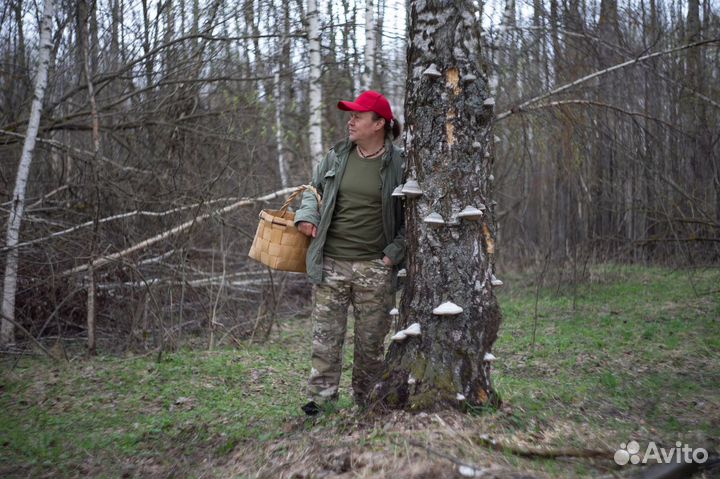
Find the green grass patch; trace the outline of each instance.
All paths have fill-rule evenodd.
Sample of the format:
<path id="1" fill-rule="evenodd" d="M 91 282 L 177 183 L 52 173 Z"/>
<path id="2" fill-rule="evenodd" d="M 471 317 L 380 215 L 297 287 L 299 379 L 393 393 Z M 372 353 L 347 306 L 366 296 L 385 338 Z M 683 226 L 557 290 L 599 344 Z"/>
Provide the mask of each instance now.
<path id="1" fill-rule="evenodd" d="M 499 358 L 495 385 L 509 404 L 520 406 L 514 413 L 520 416 L 519 424 L 527 424 L 531 419 L 548 423 L 559 420 L 580 421 L 617 438 L 617 444 L 628 439 L 628 434 L 659 441 L 666 439 L 670 442 L 690 437 L 697 442 L 697 432 L 716 437 L 720 431 L 717 385 L 720 381 L 720 319 L 718 314 L 720 274 L 718 270 L 678 271 L 656 268 L 602 266 L 591 270 L 591 281 L 572 287 L 543 287 L 537 294 L 537 317 L 535 317 L 536 291 L 511 290 L 501 295 L 504 320 L 495 349 Z"/>
<path id="2" fill-rule="evenodd" d="M 296 438 L 321 432 L 331 445 L 348 439 L 362 451 L 391 451 L 394 459 L 412 456 L 406 443 L 398 442 L 399 429 L 372 423 L 358 436 L 349 391 L 352 347 L 346 347 L 341 398 L 335 412 L 307 422 L 298 407 L 305 401 L 305 381 L 309 371 L 310 321 L 304 318 L 285 325 L 268 342 L 215 351 L 184 350 L 164 355 L 158 363 L 154 357 L 120 357 L 77 358 L 65 365 L 40 358 L 6 359 L 3 364 L 0 394 L 0 477 L 81 476 L 110 477 L 163 474 L 245 477 L 244 473 L 213 469 L 241 450 L 252 451 L 235 462 L 249 462 L 245 471 L 260 466 L 261 458 L 303 458 L 297 448 L 310 452 L 312 445 Z M 631 439 L 669 443 L 720 436 L 720 303 L 718 270 L 673 271 L 666 269 L 605 265 L 592 268 L 585 283 L 547 284 L 536 293 L 531 277 L 507 278 L 508 288 L 499 295 L 504 319 L 495 348 L 494 383 L 505 403 L 502 409 L 467 416 L 467 421 L 480 421 L 489 432 L 504 433 L 559 447 L 616 446 Z M 591 466 L 543 460 L 532 465 L 551 477 L 593 475 Z M 502 461 L 515 468 L 527 461 L 505 453 Z"/>

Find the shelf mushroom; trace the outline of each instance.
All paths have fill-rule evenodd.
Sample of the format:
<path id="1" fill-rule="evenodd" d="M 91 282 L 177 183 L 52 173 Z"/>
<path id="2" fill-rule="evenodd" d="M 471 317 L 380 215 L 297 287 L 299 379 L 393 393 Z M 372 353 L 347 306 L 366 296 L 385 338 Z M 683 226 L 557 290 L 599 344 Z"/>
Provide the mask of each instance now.
<path id="1" fill-rule="evenodd" d="M 396 197 L 404 197 L 405 195 L 402 191 L 404 185 L 402 184 L 400 184 L 394 189 L 391 195 L 391 196 Z"/>
<path id="2" fill-rule="evenodd" d="M 445 224 L 445 222 L 443 218 L 440 214 L 433 212 L 432 212 L 423 219 L 423 222 L 428 223 L 432 225 L 440 225 Z"/>
<path id="3" fill-rule="evenodd" d="M 423 192 L 420 188 L 418 183 L 416 180 L 410 179 L 402 186 L 401 192 L 407 197 L 412 198 L 422 196 Z"/>
<path id="4" fill-rule="evenodd" d="M 421 327 L 419 323 L 414 323 L 407 327 L 404 331 L 407 336 L 419 336 L 421 333 Z"/>
<path id="5" fill-rule="evenodd" d="M 436 78 L 442 76 L 441 72 L 437 69 L 436 63 L 432 63 L 424 72 L 423 70 L 423 75 L 430 76 L 428 77 Z"/>
<path id="6" fill-rule="evenodd" d="M 449 301 L 443 303 L 437 307 L 433 309 L 433 314 L 438 315 L 457 315 L 463 312 L 463 308 Z"/>
<path id="7" fill-rule="evenodd" d="M 475 221 L 479 220 L 483 216 L 483 211 L 473 206 L 466 206 L 463 210 L 458 213 L 458 217 L 466 220 Z"/>
<path id="8" fill-rule="evenodd" d="M 403 340 L 406 339 L 407 336 L 404 330 L 401 330 L 396 333 L 391 337 L 392 341 L 394 341 L 398 342 Z"/>

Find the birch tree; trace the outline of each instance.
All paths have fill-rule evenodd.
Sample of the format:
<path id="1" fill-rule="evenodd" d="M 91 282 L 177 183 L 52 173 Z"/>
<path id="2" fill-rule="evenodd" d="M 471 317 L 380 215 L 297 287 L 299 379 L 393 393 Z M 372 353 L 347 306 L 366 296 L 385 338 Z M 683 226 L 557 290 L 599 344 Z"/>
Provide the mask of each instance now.
<path id="1" fill-rule="evenodd" d="M 365 19 L 365 40 L 364 59 L 363 82 L 363 90 L 369 90 L 373 88 L 373 83 L 375 67 L 376 43 L 376 32 L 374 16 L 374 0 L 366 0 Z"/>
<path id="2" fill-rule="evenodd" d="M 310 117 L 309 134 L 310 152 L 312 161 L 313 171 L 322 158 L 323 153 L 322 134 L 321 130 L 322 122 L 322 96 L 320 80 L 321 72 L 320 37 L 320 13 L 317 0 L 308 0 L 307 7 L 307 18 L 308 24 L 310 67 L 309 90 L 309 103 Z"/>
<path id="3" fill-rule="evenodd" d="M 52 0 L 45 0 L 41 28 L 38 69 L 34 95 L 31 107 L 31 111 L 16 178 L 6 236 L 6 245 L 11 248 L 7 255 L 4 279 L 2 311 L 2 315 L 14 321 L 15 297 L 17 285 L 18 261 L 19 255 L 16 246 L 19 240 L 19 233 L 24 211 L 26 191 L 39 125 L 43 100 L 47 83 L 48 71 L 52 46 L 51 39 L 51 32 L 53 17 L 53 5 Z M 0 345 L 6 346 L 14 342 L 14 326 L 12 322 L 3 319 L 0 334 Z"/>
<path id="4" fill-rule="evenodd" d="M 376 403 L 393 408 L 424 410 L 448 407 L 464 408 L 495 404 L 499 401 L 491 382 L 492 347 L 502 318 L 493 289 L 500 284 L 494 277 L 494 218 L 489 177 L 493 163 L 491 126 L 494 100 L 488 97 L 488 84 L 480 49 L 480 33 L 472 1 L 441 0 L 433 2 L 410 1 L 407 91 L 405 105 L 407 130 L 406 145 L 407 156 L 405 193 L 407 240 L 407 283 L 400 307 L 400 323 L 407 334 L 395 336 L 386 358 L 386 371 L 375 390 Z M 417 181 L 423 194 L 412 198 L 411 180 Z M 420 335 L 410 335 L 420 329 Z"/>
<path id="5" fill-rule="evenodd" d="M 276 47 L 277 49 L 277 64 L 274 76 L 273 86 L 275 103 L 275 127 L 278 168 L 282 188 L 289 187 L 287 158 L 285 153 L 283 121 L 282 120 L 283 114 L 287 109 L 281 75 L 289 65 L 289 21 L 287 17 L 288 13 L 286 9 L 283 18 L 283 34 L 278 39 Z M 276 24 L 280 24 L 279 13 L 276 17 Z"/>

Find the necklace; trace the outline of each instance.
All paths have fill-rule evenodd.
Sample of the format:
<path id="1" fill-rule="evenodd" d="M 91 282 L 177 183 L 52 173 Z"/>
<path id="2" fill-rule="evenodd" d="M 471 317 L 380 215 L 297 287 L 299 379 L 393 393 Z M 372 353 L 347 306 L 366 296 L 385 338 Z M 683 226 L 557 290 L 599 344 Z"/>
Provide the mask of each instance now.
<path id="1" fill-rule="evenodd" d="M 371 154 L 365 154 L 360 146 L 358 144 L 358 151 L 359 155 L 363 158 L 369 158 L 377 156 L 380 153 L 385 149 L 385 145 L 383 144 L 378 150 Z"/>

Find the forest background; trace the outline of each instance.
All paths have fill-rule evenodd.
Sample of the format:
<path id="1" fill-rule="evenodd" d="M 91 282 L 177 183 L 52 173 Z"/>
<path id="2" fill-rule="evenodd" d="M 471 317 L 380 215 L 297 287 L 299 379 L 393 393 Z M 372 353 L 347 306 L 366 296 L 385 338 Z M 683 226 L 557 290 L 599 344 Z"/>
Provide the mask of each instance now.
<path id="1" fill-rule="evenodd" d="M 359 2 L 180 0 L 150 3 L 147 0 L 56 1 L 52 19 L 48 82 L 28 184 L 19 245 L 0 249 L 4 259 L 13 248 L 20 255 L 14 321 L 34 337 L 87 339 L 90 314 L 104 350 L 175 348 L 183 340 L 207 331 L 210 343 L 268 336 L 277 318 L 306 314 L 309 287 L 302 275 L 273 273 L 246 258 L 261 208 L 282 203 L 278 190 L 307 182 L 313 164 L 326 149 L 344 136 L 345 116 L 334 107 L 338 99 L 351 99 L 368 86 L 386 93 L 401 120 L 405 85 L 405 5 L 398 1 Z M 550 275 L 581 282 L 590 265 L 606 261 L 678 266 L 712 265 L 720 259 L 720 60 L 718 6 L 707 0 L 672 1 L 560 0 L 504 1 L 471 4 L 482 26 L 488 77 L 495 96 L 493 197 L 497 200 L 497 271 L 538 270 L 538 282 Z M 3 223 L 11 216 L 17 167 L 25 137 L 38 66 L 42 3 L 12 0 L 0 8 L 0 181 Z M 269 195 L 270 201 L 237 202 Z"/>

